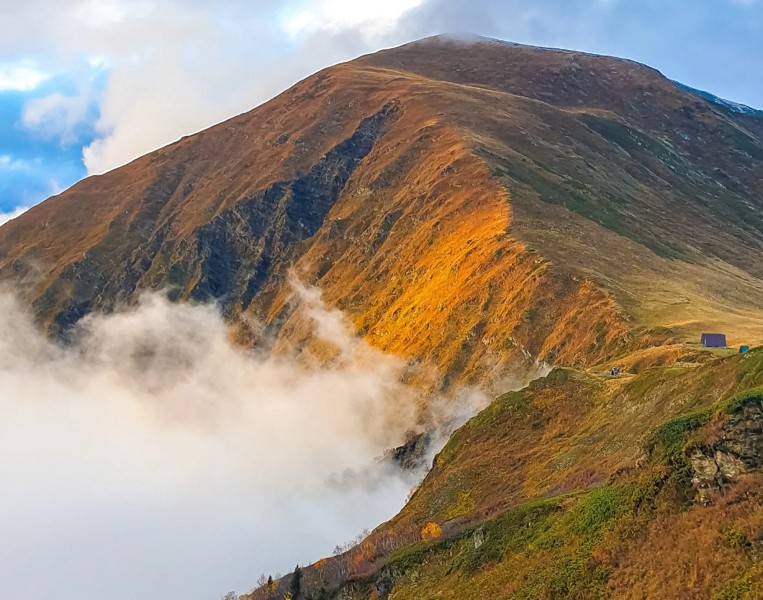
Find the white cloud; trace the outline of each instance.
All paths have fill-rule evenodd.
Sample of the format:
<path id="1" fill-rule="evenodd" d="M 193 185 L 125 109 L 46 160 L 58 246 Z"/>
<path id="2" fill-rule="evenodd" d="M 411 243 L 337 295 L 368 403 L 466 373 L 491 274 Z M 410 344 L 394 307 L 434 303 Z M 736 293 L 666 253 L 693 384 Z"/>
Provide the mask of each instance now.
<path id="1" fill-rule="evenodd" d="M 120 0 L 77 2 L 71 10 L 62 10 L 50 0 L 32 0 L 22 3 L 0 0 L 0 29 L 9 34 L 0 40 L 0 55 L 28 47 L 28 53 L 50 58 L 50 70 L 74 76 L 80 88 L 86 87 L 95 72 L 109 71 L 97 106 L 100 118 L 95 125 L 97 139 L 83 152 L 89 173 L 102 173 L 168 143 L 258 105 L 296 81 L 325 66 L 367 52 L 380 43 L 404 41 L 393 29 L 402 17 L 424 0 L 391 0 L 387 2 L 352 3 L 334 0 L 316 2 L 224 0 L 212 6 L 200 0 L 146 0 L 137 4 Z M 85 105 L 67 92 L 31 107 L 27 124 L 43 134 L 50 125 L 50 135 L 61 135 L 81 115 Z M 290 36 L 286 29 L 286 14 L 293 16 Z M 45 112 L 46 102 L 56 105 Z"/>
<path id="2" fill-rule="evenodd" d="M 306 3 L 293 14 L 284 20 L 284 29 L 292 37 L 323 31 L 332 31 L 359 30 L 369 37 L 373 37 L 389 32 L 406 13 L 422 4 L 423 0 L 388 0 L 384 2 L 356 2 L 352 0 L 322 0 L 324 1 Z"/>
<path id="3" fill-rule="evenodd" d="M 27 92 L 32 91 L 51 78 L 51 74 L 41 70 L 31 63 L 22 62 L 17 64 L 10 63 L 0 64 L 0 91 L 14 91 Z"/>
<path id="4" fill-rule="evenodd" d="M 33 98 L 27 101 L 22 112 L 21 123 L 24 128 L 47 139 L 57 139 L 64 143 L 71 143 L 77 139 L 77 130 L 87 122 L 92 101 L 88 92 L 83 90 L 79 95 L 67 95 L 56 93 L 40 98 Z"/>
<path id="5" fill-rule="evenodd" d="M 32 165 L 28 161 L 15 158 L 10 155 L 5 154 L 0 156 L 0 171 L 19 172 L 29 171 L 32 169 Z"/>
<path id="6" fill-rule="evenodd" d="M 114 600 L 182 598 L 189 600 L 215 599 L 229 589 L 249 590 L 261 572 L 276 572 L 330 553 L 333 546 L 392 516 L 400 508 L 416 476 L 409 477 L 375 460 L 384 450 L 401 442 L 414 419 L 416 393 L 400 382 L 405 365 L 396 358 L 380 354 L 353 336 L 339 312 L 325 310 L 317 293 L 301 287 L 297 291 L 316 326 L 338 349 L 332 365 L 312 368 L 309 361 L 245 351 L 229 342 L 224 321 L 213 306 L 172 305 L 162 297 L 149 294 L 135 309 L 86 319 L 75 344 L 63 349 L 41 336 L 19 303 L 9 293 L 0 293 L 0 479 L 4 483 L 0 503 L 0 597 L 78 600 L 107 596 Z M 480 395 L 438 404 L 437 421 L 457 425 L 485 401 Z M 346 476 L 348 470 L 364 476 Z"/>
<path id="7" fill-rule="evenodd" d="M 11 220 L 16 218 L 28 210 L 30 207 L 26 206 L 22 206 L 14 209 L 14 210 L 7 212 L 0 212 L 0 226 L 1 226 Z"/>
<path id="8" fill-rule="evenodd" d="M 73 16 L 80 21 L 84 26 L 94 28 L 108 28 L 116 25 L 135 15 L 145 16 L 151 13 L 151 3 L 136 1 L 128 3 L 118 0 L 84 0 L 74 5 Z"/>

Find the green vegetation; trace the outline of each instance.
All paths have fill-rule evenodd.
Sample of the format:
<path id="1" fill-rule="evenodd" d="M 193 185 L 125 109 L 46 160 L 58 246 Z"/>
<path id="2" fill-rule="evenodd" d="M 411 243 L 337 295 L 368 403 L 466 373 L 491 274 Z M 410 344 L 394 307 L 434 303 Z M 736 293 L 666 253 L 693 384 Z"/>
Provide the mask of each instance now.
<path id="1" fill-rule="evenodd" d="M 753 403 L 763 404 L 763 387 L 757 387 L 736 394 L 734 395 L 726 401 L 723 407 L 726 413 L 733 414 L 737 412 L 743 407 Z"/>
<path id="2" fill-rule="evenodd" d="M 532 543 L 548 543 L 551 535 L 550 530 L 556 514 L 563 509 L 559 499 L 544 499 L 524 504 L 509 511 L 497 519 L 486 522 L 481 529 L 485 541 L 477 548 L 469 536 L 461 545 L 459 554 L 455 558 L 455 563 L 468 573 L 473 573 L 486 564 L 501 560 L 506 554 L 520 551 Z"/>
<path id="3" fill-rule="evenodd" d="M 711 414 L 708 410 L 701 412 L 675 418 L 664 424 L 651 434 L 646 443 L 647 450 L 657 462 L 675 466 L 683 462 L 683 448 L 689 434 L 696 431 L 709 421 Z"/>
<path id="4" fill-rule="evenodd" d="M 690 453 L 695 446 L 707 444 L 740 408 L 763 401 L 761 352 L 746 355 L 711 360 L 703 364 L 653 367 L 630 379 L 604 381 L 573 369 L 556 369 L 521 392 L 506 393 L 457 431 L 438 457 L 435 471 L 422 486 L 409 509 L 434 520 L 467 519 L 485 510 L 485 495 L 509 496 L 514 488 L 494 472 L 508 471 L 525 482 L 542 481 L 563 491 L 521 500 L 434 541 L 409 545 L 388 555 L 383 574 L 392 581 L 395 600 L 478 598 L 542 599 L 570 598 L 587 599 L 620 597 L 631 590 L 633 570 L 622 572 L 622 567 L 658 573 L 660 582 L 644 581 L 639 593 L 645 597 L 680 598 L 690 588 L 696 597 L 724 599 L 753 598 L 759 571 L 749 568 L 762 546 L 751 534 L 763 520 L 763 494 L 744 492 L 736 499 L 728 495 L 729 506 L 746 503 L 744 510 L 726 508 L 716 513 L 696 502 Z M 607 452 L 629 447 L 621 442 L 631 429 L 640 433 L 638 445 L 644 450 L 638 467 L 629 466 L 600 483 L 576 475 L 607 459 Z M 700 547 L 703 558 L 693 569 L 716 568 L 717 576 L 698 580 L 689 567 Z M 559 483 L 571 478 L 575 486 L 567 493 Z M 649 421 L 629 416 L 634 410 L 651 416 Z M 610 435 L 612 440 L 594 446 L 595 441 Z M 736 518 L 724 516 L 728 510 L 738 510 Z M 654 416 L 666 408 L 662 421 Z M 568 430 L 574 422 L 575 438 Z"/>
<path id="5" fill-rule="evenodd" d="M 736 149 L 747 154 L 757 161 L 763 161 L 763 147 L 755 140 L 738 128 L 727 123 L 723 128 L 723 133 L 726 134 Z"/>
<path id="6" fill-rule="evenodd" d="M 747 535 L 743 532 L 733 527 L 727 527 L 722 530 L 723 539 L 725 544 L 730 548 L 745 549 L 750 548 L 752 545 Z"/>
<path id="7" fill-rule="evenodd" d="M 289 597 L 293 600 L 298 600 L 300 597 L 302 589 L 302 570 L 299 565 L 296 565 L 295 569 L 291 577 L 289 585 Z"/>
<path id="8" fill-rule="evenodd" d="M 396 598 L 414 598 L 424 569 L 447 575 L 459 573 L 458 583 L 451 581 L 453 597 L 486 597 L 509 569 L 516 580 L 515 598 L 559 598 L 566 597 L 589 598 L 604 597 L 609 569 L 593 556 L 595 549 L 601 545 L 607 533 L 613 530 L 619 518 L 634 510 L 634 495 L 629 487 L 605 486 L 587 492 L 530 501 L 455 537 L 430 546 L 419 542 L 389 556 L 388 569 L 399 577 L 400 585 L 396 589 Z"/>
<path id="9" fill-rule="evenodd" d="M 597 533 L 608 523 L 620 515 L 627 508 L 629 495 L 625 489 L 608 486 L 594 489 L 586 495 L 585 501 L 580 504 L 572 517 L 571 526 L 574 531 L 581 535 L 589 535 Z"/>
<path id="10" fill-rule="evenodd" d="M 560 205 L 613 231 L 643 245 L 661 256 L 668 258 L 677 258 L 681 255 L 663 240 L 657 238 L 650 232 L 632 221 L 627 212 L 618 207 L 618 198 L 599 198 L 594 190 L 589 190 L 585 183 L 571 178 L 562 178 L 550 168 L 537 162 L 517 164 L 506 161 L 492 171 L 494 176 L 511 179 L 528 187 L 538 194 L 541 200 L 550 204 Z"/>
<path id="11" fill-rule="evenodd" d="M 713 600 L 743 600 L 751 597 L 750 595 L 753 590 L 752 584 L 746 580 L 740 580 L 732 583 L 720 592 L 713 595 Z"/>
<path id="12" fill-rule="evenodd" d="M 760 534 L 763 512 L 763 475 L 750 474 L 739 486 L 697 493 L 691 456 L 695 450 L 717 442 L 742 408 L 763 405 L 763 353 L 755 350 L 748 354 L 708 360 L 702 364 L 654 366 L 632 377 L 607 379 L 569 368 L 558 368 L 521 391 L 503 394 L 457 431 L 437 457 L 435 466 L 402 513 L 390 522 L 395 532 L 423 531 L 436 526 L 438 533 L 389 552 L 369 570 L 352 576 L 341 592 L 349 600 L 369 600 L 379 584 L 397 600 L 481 598 L 512 599 L 586 599 L 629 597 L 662 598 L 696 597 L 722 599 L 754 598 L 763 576 L 758 564 L 763 549 Z"/>

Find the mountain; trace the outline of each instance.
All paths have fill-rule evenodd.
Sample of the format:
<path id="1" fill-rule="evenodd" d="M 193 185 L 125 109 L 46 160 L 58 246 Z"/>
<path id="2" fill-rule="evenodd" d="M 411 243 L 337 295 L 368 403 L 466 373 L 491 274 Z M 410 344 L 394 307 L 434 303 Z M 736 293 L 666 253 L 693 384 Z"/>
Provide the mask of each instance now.
<path id="1" fill-rule="evenodd" d="M 702 363 L 682 363 L 650 368 L 639 374 L 611 378 L 560 367 L 522 391 L 504 394 L 455 433 L 435 459 L 433 468 L 403 510 L 353 549 L 303 568 L 303 588 L 316 596 L 352 600 L 385 599 L 539 598 L 754 599 L 763 591 L 762 539 L 763 499 L 763 348 L 749 353 Z M 271 588 L 258 588 L 247 599 L 279 598 L 291 579 L 288 575 Z"/>
<path id="2" fill-rule="evenodd" d="M 758 110 L 746 105 L 721 98 L 703 90 L 699 90 L 678 82 L 675 83 L 680 86 L 689 91 L 722 107 L 737 113 L 757 118 L 763 118 L 763 110 Z"/>
<path id="3" fill-rule="evenodd" d="M 763 118 L 680 86 L 649 67 L 621 59 L 479 39 L 461 40 L 441 35 L 322 70 L 262 106 L 100 176 L 89 178 L 0 228 L 0 278 L 14 283 L 33 307 L 42 328 L 63 339 L 76 322 L 92 311 L 110 311 L 148 289 L 166 289 L 173 300 L 218 301 L 243 344 L 273 335 L 284 348 L 315 344 L 291 292 L 293 277 L 319 287 L 327 303 L 344 311 L 371 346 L 434 367 L 440 388 L 471 382 L 500 393 L 491 405 L 455 433 L 406 507 L 356 548 L 303 569 L 304 587 L 317 597 L 366 598 L 598 598 L 754 598 L 763 580 L 760 487 L 763 458 L 763 353 L 710 352 L 695 345 L 701 331 L 723 331 L 731 344 L 763 342 Z M 520 392 L 502 393 L 506 372 L 524 380 L 540 360 L 556 368 Z M 289 576 L 251 595 L 265 599 L 288 589 Z M 620 378 L 601 375 L 613 365 L 626 369 Z"/>
<path id="4" fill-rule="evenodd" d="M 0 277 L 20 283 L 42 325 L 59 336 L 90 311 L 108 311 L 146 289 L 169 289 L 172 299 L 218 300 L 245 340 L 257 333 L 244 330 L 251 315 L 289 342 L 304 343 L 305 334 L 289 303 L 288 271 L 321 287 L 328 302 L 341 308 L 375 347 L 407 357 L 432 361 L 450 380 L 477 381 L 492 372 L 538 359 L 562 365 L 591 365 L 671 339 L 692 339 L 702 330 L 725 330 L 733 342 L 763 340 L 761 177 L 763 161 L 763 123 L 694 95 L 645 66 L 619 59 L 480 40 L 466 43 L 438 37 L 360 58 L 315 74 L 259 108 L 152 153 L 108 174 L 89 178 L 0 228 Z"/>

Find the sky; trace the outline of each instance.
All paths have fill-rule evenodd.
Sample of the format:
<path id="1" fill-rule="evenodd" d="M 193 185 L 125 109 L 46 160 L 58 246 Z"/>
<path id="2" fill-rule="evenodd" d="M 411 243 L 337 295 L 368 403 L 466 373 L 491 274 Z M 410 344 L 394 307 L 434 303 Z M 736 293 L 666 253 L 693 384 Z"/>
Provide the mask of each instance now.
<path id="1" fill-rule="evenodd" d="M 102 173 L 172 141 L 254 107 L 320 68 L 372 51 L 439 33 L 471 33 L 517 42 L 587 51 L 629 58 L 654 66 L 671 78 L 731 100 L 763 109 L 763 0 L 407 0 L 215 0 L 74 0 L 62 4 L 54 0 L 0 0 L 0 223 L 89 174 Z"/>
<path id="2" fill-rule="evenodd" d="M 656 67 L 672 79 L 757 108 L 763 108 L 763 79 L 758 65 L 763 64 L 763 0 L 469 0 L 393 0 L 356 2 L 351 0 L 73 0 L 63 3 L 52 0 L 0 0 L 0 223 L 90 174 L 102 173 L 175 140 L 258 105 L 320 68 L 379 49 L 444 32 L 472 33 L 522 43 L 566 48 L 630 58 Z"/>

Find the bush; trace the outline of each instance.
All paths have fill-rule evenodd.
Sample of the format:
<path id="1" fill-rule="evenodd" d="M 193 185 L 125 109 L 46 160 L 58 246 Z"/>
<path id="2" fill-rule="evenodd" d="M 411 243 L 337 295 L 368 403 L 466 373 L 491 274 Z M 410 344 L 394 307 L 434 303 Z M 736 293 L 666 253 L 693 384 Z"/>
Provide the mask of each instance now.
<path id="1" fill-rule="evenodd" d="M 590 491 L 584 501 L 579 505 L 573 518 L 572 529 L 578 533 L 588 535 L 598 532 L 608 523 L 624 512 L 627 507 L 627 503 L 622 490 L 614 487 L 600 487 Z"/>
<path id="2" fill-rule="evenodd" d="M 431 522 L 421 529 L 421 537 L 422 541 L 426 542 L 430 542 L 439 539 L 442 535 L 442 529 L 437 523 Z"/>
<path id="3" fill-rule="evenodd" d="M 749 594 L 753 591 L 751 583 L 746 580 L 743 580 L 734 582 L 719 592 L 713 595 L 713 600 L 742 600 L 749 597 Z"/>
<path id="4" fill-rule="evenodd" d="M 763 404 L 763 387 L 756 387 L 733 395 L 725 404 L 724 409 L 727 414 L 734 414 L 746 406 L 754 402 L 761 404 Z"/>
<path id="5" fill-rule="evenodd" d="M 725 545 L 731 548 L 744 549 L 751 547 L 751 543 L 745 533 L 732 527 L 730 527 L 722 530 L 723 541 Z"/>

